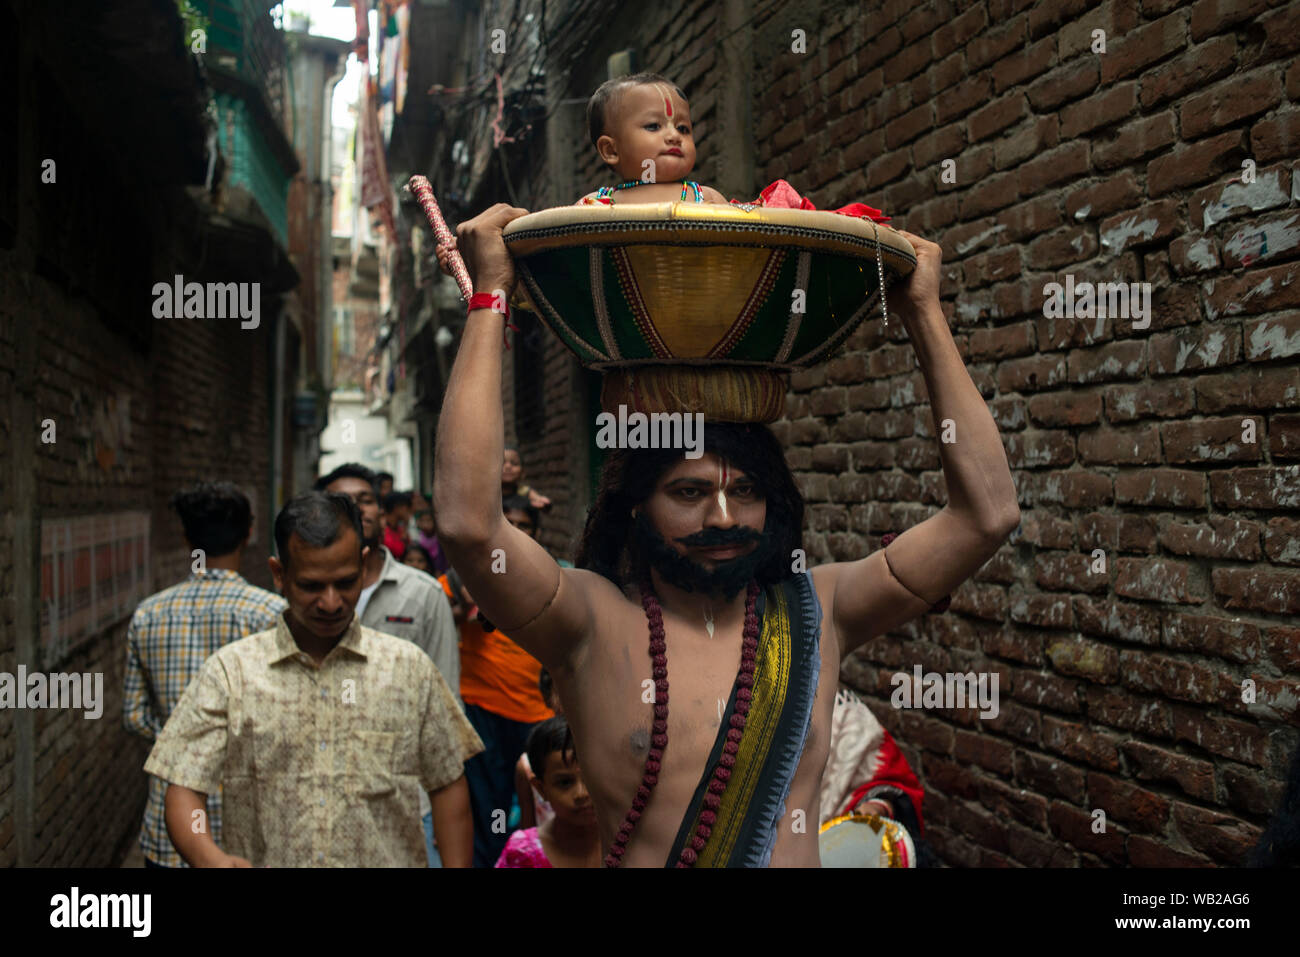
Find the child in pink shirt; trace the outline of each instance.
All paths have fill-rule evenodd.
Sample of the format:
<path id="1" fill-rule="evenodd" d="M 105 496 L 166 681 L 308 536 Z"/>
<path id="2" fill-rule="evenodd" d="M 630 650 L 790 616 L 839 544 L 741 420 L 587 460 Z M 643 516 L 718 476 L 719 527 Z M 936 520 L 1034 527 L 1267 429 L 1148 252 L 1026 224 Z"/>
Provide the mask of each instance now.
<path id="1" fill-rule="evenodd" d="M 519 828 L 524 829 L 539 827 L 555 815 L 551 806 L 532 784 L 535 776 L 526 751 L 518 759 L 515 770 L 516 793 L 520 810 Z M 563 715 L 562 706 L 554 689 L 553 682 L 547 670 L 543 667 L 540 672 L 538 686 L 543 700 L 555 715 Z"/>
<path id="2" fill-rule="evenodd" d="M 554 810 L 554 816 L 539 826 L 515 831 L 509 838 L 504 850 L 496 864 L 496 868 L 583 867 L 601 867 L 602 861 L 594 805 L 586 788 L 572 746 L 570 731 L 566 719 L 558 716 L 542 722 L 530 733 L 526 750 L 530 765 L 542 773 L 531 780 L 533 785 Z"/>

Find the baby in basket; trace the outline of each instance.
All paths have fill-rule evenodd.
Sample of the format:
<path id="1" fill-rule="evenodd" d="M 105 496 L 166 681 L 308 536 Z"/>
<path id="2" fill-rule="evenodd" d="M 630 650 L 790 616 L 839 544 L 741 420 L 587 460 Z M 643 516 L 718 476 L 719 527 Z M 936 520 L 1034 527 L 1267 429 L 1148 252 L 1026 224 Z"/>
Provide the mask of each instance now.
<path id="1" fill-rule="evenodd" d="M 618 185 L 605 186 L 579 200 L 579 204 L 596 203 L 612 205 L 617 201 L 636 203 L 684 201 L 727 204 L 728 200 L 718 191 L 687 178 L 696 164 L 696 151 L 689 104 L 678 86 L 656 73 L 641 73 L 604 82 L 588 101 L 587 115 L 590 137 L 600 157 L 619 179 Z"/>
<path id="2" fill-rule="evenodd" d="M 626 203 L 689 202 L 717 204 L 733 203 L 717 190 L 687 178 L 695 166 L 696 154 L 689 104 L 679 87 L 659 74 L 641 73 L 607 81 L 596 90 L 587 105 L 589 135 L 600 157 L 621 181 L 616 185 L 602 187 L 578 200 L 578 204 L 614 205 L 616 200 Z M 816 209 L 782 179 L 765 187 L 751 205 L 773 208 Z M 884 222 L 888 220 L 880 211 L 856 202 L 833 212 Z"/>

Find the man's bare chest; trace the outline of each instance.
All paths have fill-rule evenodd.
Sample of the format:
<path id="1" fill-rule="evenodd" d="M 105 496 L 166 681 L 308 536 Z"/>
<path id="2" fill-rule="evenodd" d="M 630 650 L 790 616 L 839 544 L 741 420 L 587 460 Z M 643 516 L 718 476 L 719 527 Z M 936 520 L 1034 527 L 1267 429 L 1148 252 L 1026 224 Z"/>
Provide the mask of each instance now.
<path id="1" fill-rule="evenodd" d="M 633 620 L 626 622 L 592 654 L 576 681 L 581 713 L 592 712 L 590 740 L 615 760 L 623 754 L 635 760 L 638 769 L 650 747 L 655 718 L 656 684 L 646 622 Z M 717 631 L 710 637 L 702 626 L 696 629 L 670 627 L 666 629 L 667 732 L 673 743 L 674 756 L 707 750 L 717 735 L 735 690 L 741 662 L 741 631 Z M 627 763 L 617 759 L 615 766 Z"/>
<path id="2" fill-rule="evenodd" d="M 683 823 L 683 815 L 700 793 L 734 718 L 742 651 L 741 626 L 716 629 L 711 637 L 703 626 L 685 628 L 679 619 L 665 622 L 667 673 L 666 738 L 655 734 L 656 688 L 649 649 L 649 630 L 645 618 L 622 618 L 593 645 L 581 665 L 559 687 L 572 725 L 587 783 L 596 804 L 605 846 L 609 845 L 639 790 L 652 746 L 662 751 L 662 758 L 654 772 L 653 796 L 638 819 L 625 864 L 661 866 Z M 798 765 L 788 796 L 809 805 L 815 832 L 815 797 L 826 755 L 826 732 L 830 716 L 819 687 L 811 715 L 804 711 L 807 733 L 796 753 L 787 748 L 784 759 Z M 838 655 L 822 655 L 820 680 L 813 678 L 814 685 L 827 684 L 833 699 Z M 769 657 L 768 668 L 781 667 Z"/>

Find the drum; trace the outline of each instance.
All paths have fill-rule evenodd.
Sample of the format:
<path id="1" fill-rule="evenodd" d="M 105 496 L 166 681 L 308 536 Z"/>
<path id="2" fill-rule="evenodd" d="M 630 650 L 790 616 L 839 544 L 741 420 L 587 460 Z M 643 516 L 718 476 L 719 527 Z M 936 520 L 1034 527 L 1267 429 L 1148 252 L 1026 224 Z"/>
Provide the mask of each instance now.
<path id="1" fill-rule="evenodd" d="M 866 813 L 853 813 L 828 820 L 821 826 L 819 834 L 819 847 L 822 866 L 838 868 L 907 868 L 916 866 L 916 852 L 912 841 L 905 828 L 893 820 Z"/>
<path id="2" fill-rule="evenodd" d="M 825 360 L 876 306 L 881 287 L 911 272 L 917 259 L 909 243 L 889 227 L 863 219 L 823 211 L 683 203 L 567 206 L 540 211 L 512 221 L 503 232 L 531 308 L 586 367 L 606 373 L 602 403 L 608 411 L 623 403 L 635 411 L 700 411 L 722 421 L 770 421 L 780 416 L 786 389 L 783 373 Z"/>

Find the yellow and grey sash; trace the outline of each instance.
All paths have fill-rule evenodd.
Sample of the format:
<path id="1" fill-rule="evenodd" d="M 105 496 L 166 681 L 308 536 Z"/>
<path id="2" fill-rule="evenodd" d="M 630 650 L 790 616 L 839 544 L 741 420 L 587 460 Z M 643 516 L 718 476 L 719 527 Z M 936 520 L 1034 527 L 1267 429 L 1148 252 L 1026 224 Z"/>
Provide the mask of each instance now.
<path id="1" fill-rule="evenodd" d="M 734 767 L 716 814 L 716 820 L 704 850 L 698 856 L 696 867 L 767 867 L 781 821 L 785 815 L 785 803 L 807 739 L 819 678 L 821 609 L 809 573 L 803 573 L 769 588 L 759 596 L 756 607 L 761 623 L 751 702 Z M 713 770 L 721 756 L 737 701 L 738 682 L 733 689 L 714 745 L 665 866 L 674 866 L 696 830 Z"/>

